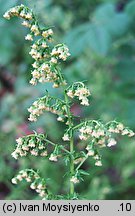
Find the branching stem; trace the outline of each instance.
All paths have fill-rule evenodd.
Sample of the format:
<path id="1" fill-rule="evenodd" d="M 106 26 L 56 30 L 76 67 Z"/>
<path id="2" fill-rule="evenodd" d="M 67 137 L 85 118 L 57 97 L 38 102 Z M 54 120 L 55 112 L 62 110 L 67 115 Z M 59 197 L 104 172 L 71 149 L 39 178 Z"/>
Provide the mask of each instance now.
<path id="1" fill-rule="evenodd" d="M 70 162 L 70 176 L 73 176 L 74 174 L 74 156 L 73 158 L 74 146 L 73 131 L 72 129 L 71 128 L 71 133 L 70 136 L 71 134 L 70 143 L 70 155 L 71 153 Z M 69 101 L 68 97 L 66 93 L 66 90 L 65 93 L 65 100 L 67 107 L 67 112 L 69 124 L 69 127 L 72 128 L 73 124 L 72 119 L 72 118 L 69 106 Z M 74 194 L 74 183 L 70 181 L 70 195 L 73 196 Z"/>
<path id="2" fill-rule="evenodd" d="M 88 158 L 88 155 L 86 155 L 86 156 L 77 167 L 76 170 L 77 172 L 79 169 Z"/>
<path id="3" fill-rule="evenodd" d="M 54 143 L 53 142 L 45 138 L 44 140 L 50 144 L 54 146 L 58 145 Z M 70 154 L 70 151 L 69 151 L 62 146 L 60 146 L 61 149 L 67 153 Z"/>

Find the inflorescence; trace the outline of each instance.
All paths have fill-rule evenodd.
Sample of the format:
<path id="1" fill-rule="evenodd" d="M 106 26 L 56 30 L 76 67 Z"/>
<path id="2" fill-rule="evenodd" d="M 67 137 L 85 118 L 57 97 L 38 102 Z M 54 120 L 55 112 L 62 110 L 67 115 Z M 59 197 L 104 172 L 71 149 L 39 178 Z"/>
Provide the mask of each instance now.
<path id="1" fill-rule="evenodd" d="M 4 14 L 5 19 L 9 19 L 15 16 L 19 17 L 23 19 L 22 25 L 28 28 L 30 31 L 25 37 L 25 39 L 33 43 L 29 53 L 34 60 L 32 66 L 33 68 L 31 72 L 32 78 L 29 82 L 33 85 L 39 83 L 52 82 L 54 89 L 63 86 L 65 99 L 63 100 L 50 96 L 47 91 L 45 96 L 40 98 L 33 103 L 28 110 L 30 112 L 29 121 L 35 122 L 39 116 L 43 114 L 45 110 L 57 115 L 57 120 L 65 123 L 68 127 L 63 136 L 61 141 L 72 143 L 75 132 L 78 141 L 83 142 L 84 150 L 76 151 L 78 147 L 74 147 L 74 151 L 70 150 L 71 146 L 60 144 L 56 144 L 47 139 L 47 135 L 35 133 L 27 136 L 18 138 L 16 147 L 12 155 L 16 160 L 17 158 L 30 155 L 35 156 L 47 157 L 50 161 L 57 162 L 59 158 L 67 159 L 64 161 L 73 161 L 74 170 L 69 173 L 70 183 L 76 184 L 83 180 L 83 175 L 88 175 L 85 171 L 80 169 L 83 163 L 91 156 L 95 161 L 95 166 L 102 166 L 100 148 L 115 146 L 117 142 L 116 137 L 117 134 L 124 135 L 131 137 L 135 135 L 133 131 L 126 127 L 121 123 L 114 121 L 105 124 L 100 121 L 92 120 L 86 120 L 75 126 L 73 121 L 75 117 L 71 112 L 70 108 L 74 99 L 79 100 L 80 104 L 85 106 L 89 106 L 89 97 L 91 94 L 88 88 L 84 84 L 83 82 L 76 82 L 66 88 L 67 84 L 62 74 L 59 66 L 62 61 L 66 61 L 70 55 L 68 47 L 64 44 L 58 44 L 55 46 L 52 45 L 53 31 L 51 27 L 41 28 L 32 10 L 23 5 L 20 5 L 12 8 Z M 48 193 L 45 180 L 40 177 L 38 173 L 31 169 L 27 169 L 19 172 L 17 176 L 12 179 L 12 183 L 16 184 L 20 181 L 25 180 L 31 183 L 30 188 L 35 190 L 40 196 L 47 199 Z M 54 148 L 46 148 L 51 145 Z"/>
<path id="2" fill-rule="evenodd" d="M 66 61 L 66 60 L 70 55 L 68 47 L 64 44 L 59 44 L 55 46 L 52 48 L 50 44 L 52 42 L 53 30 L 50 28 L 45 28 L 41 29 L 37 20 L 32 10 L 31 10 L 27 7 L 23 5 L 21 5 L 12 8 L 4 14 L 4 18 L 9 19 L 15 16 L 19 17 L 23 19 L 22 25 L 30 29 L 30 33 L 25 36 L 25 39 L 29 41 L 34 42 L 29 53 L 34 60 L 33 65 L 32 63 L 33 69 L 31 72 L 33 78 L 29 81 L 32 85 L 36 85 L 38 81 L 39 82 L 43 83 L 48 82 L 54 82 L 53 87 L 56 88 L 60 86 L 61 85 L 66 85 L 66 83 L 61 74 L 60 71 L 59 65 L 61 61 Z"/>

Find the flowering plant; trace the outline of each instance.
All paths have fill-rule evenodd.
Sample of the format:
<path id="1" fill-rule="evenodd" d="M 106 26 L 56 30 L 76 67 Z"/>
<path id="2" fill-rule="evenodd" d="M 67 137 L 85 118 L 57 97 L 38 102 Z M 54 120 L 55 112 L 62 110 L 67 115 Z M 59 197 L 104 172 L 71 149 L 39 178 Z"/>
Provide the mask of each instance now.
<path id="1" fill-rule="evenodd" d="M 12 154 L 12 156 L 16 159 L 30 155 L 43 157 L 51 161 L 56 162 L 59 160 L 64 159 L 65 164 L 70 168 L 67 176 L 69 179 L 69 193 L 66 195 L 53 195 L 48 188 L 46 180 L 40 177 L 39 172 L 32 169 L 21 170 L 17 176 L 12 179 L 12 183 L 16 184 L 20 181 L 25 180 L 30 183 L 30 188 L 34 190 L 44 199 L 78 199 L 78 195 L 75 191 L 75 184 L 80 183 L 83 179 L 84 176 L 90 174 L 81 168 L 85 161 L 90 157 L 95 161 L 95 166 L 102 166 L 102 163 L 100 149 L 106 147 L 110 147 L 116 145 L 116 134 L 126 135 L 130 137 L 134 136 L 134 132 L 121 123 L 114 121 L 109 122 L 105 124 L 98 120 L 89 120 L 87 119 L 77 124 L 76 121 L 77 116 L 73 115 L 71 108 L 75 100 L 79 100 L 80 104 L 84 106 L 89 106 L 89 99 L 91 94 L 89 90 L 83 82 L 78 82 L 68 85 L 61 71 L 60 64 L 67 59 L 70 55 L 68 47 L 64 44 L 58 44 L 53 47 L 52 41 L 53 31 L 50 27 L 41 28 L 36 17 L 31 9 L 23 5 L 20 5 L 12 8 L 4 14 L 5 19 L 9 19 L 15 16 L 19 17 L 23 20 L 22 25 L 30 29 L 30 33 L 26 35 L 25 39 L 33 42 L 29 53 L 34 60 L 32 66 L 33 68 L 31 73 L 32 77 L 29 84 L 36 85 L 38 82 L 43 83 L 49 82 L 53 83 L 53 88 L 61 88 L 63 93 L 63 99 L 61 99 L 51 96 L 47 90 L 45 96 L 40 98 L 33 103 L 28 110 L 30 114 L 28 119 L 33 122 L 37 121 L 38 117 L 42 115 L 44 111 L 47 111 L 57 115 L 57 121 L 63 122 L 67 128 L 63 135 L 62 139 L 60 143 L 55 143 L 48 139 L 47 134 L 39 134 L 36 132 L 27 136 L 21 137 L 16 140 L 17 142 L 16 148 Z M 75 144 L 74 140 L 75 136 L 83 143 L 81 150 Z M 54 148 L 50 152 L 50 144 Z"/>

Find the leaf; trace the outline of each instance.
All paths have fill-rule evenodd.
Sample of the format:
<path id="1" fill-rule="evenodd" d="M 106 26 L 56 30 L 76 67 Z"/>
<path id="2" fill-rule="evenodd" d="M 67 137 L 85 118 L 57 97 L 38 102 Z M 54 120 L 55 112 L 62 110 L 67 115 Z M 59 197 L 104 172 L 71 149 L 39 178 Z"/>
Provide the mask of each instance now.
<path id="1" fill-rule="evenodd" d="M 131 178 L 129 177 L 134 174 L 134 163 L 129 163 L 131 164 L 126 165 L 122 171 L 122 177 L 125 179 Z"/>
<path id="2" fill-rule="evenodd" d="M 5 65 L 8 64 L 11 59 L 14 55 L 13 51 L 14 47 L 14 43 L 13 42 L 9 36 L 10 35 L 12 35 L 11 28 L 5 25 L 6 26 L 1 26 L 0 37 L 0 41 L 1 39 L 2 43 L 0 43 L 0 64 L 4 65 L 5 63 Z M 7 27 L 6 29 L 6 33 L 5 31 L 5 27 Z"/>
<path id="3" fill-rule="evenodd" d="M 66 156 L 64 157 L 64 161 L 66 165 L 67 167 L 69 163 L 69 161 L 70 161 L 68 156 Z"/>
<path id="4" fill-rule="evenodd" d="M 79 172 L 81 175 L 88 175 L 86 176 L 91 175 L 89 173 L 85 171 L 80 169 Z"/>
<path id="5" fill-rule="evenodd" d="M 86 24 L 82 24 L 78 26 L 72 30 L 68 32 L 68 33 L 64 39 L 64 42 L 69 46 L 70 52 L 71 52 L 73 57 L 78 56 L 86 47 L 87 41 L 88 43 L 88 39 L 85 35 L 85 34 L 89 29 L 89 25 L 91 24 L 87 23 L 84 23 Z"/>
<path id="6" fill-rule="evenodd" d="M 87 23 L 85 24 L 80 26 L 74 29 L 73 31 L 69 32 L 65 39 L 70 49 L 73 56 L 77 56 L 83 52 L 84 50 L 89 48 L 90 49 L 97 53 L 97 54 L 106 55 L 107 52 L 110 47 L 111 43 L 111 39 L 108 33 L 102 26 L 98 26 L 94 24 Z"/>
<path id="7" fill-rule="evenodd" d="M 98 7 L 93 16 L 93 21 L 99 26 L 103 26 L 111 35 L 117 37 L 115 36 L 120 36 L 124 34 L 127 31 L 131 21 L 130 17 L 126 13 L 122 12 L 118 13 L 115 8 L 116 7 L 115 4 L 110 3 L 106 3 L 99 7 Z"/>
<path id="8" fill-rule="evenodd" d="M 109 20 L 113 17 L 115 16 L 115 8 L 114 4 L 110 3 L 105 3 L 103 4 L 98 7 L 97 8 L 94 13 L 93 16 L 93 21 L 101 25 L 102 24 L 106 24 L 108 21 L 107 20 L 109 16 Z"/>
<path id="9" fill-rule="evenodd" d="M 125 59 L 124 59 L 120 61 L 119 62 L 115 67 L 114 71 L 117 76 L 124 81 L 128 82 L 130 81 L 134 82 L 135 80 L 135 62 L 132 60 L 127 58 Z"/>
<path id="10" fill-rule="evenodd" d="M 92 24 L 91 23 L 89 31 L 86 33 L 86 37 L 89 39 L 88 44 L 92 50 L 99 54 L 104 55 L 106 55 L 111 45 L 111 38 L 109 34 L 104 27 Z"/>
<path id="11" fill-rule="evenodd" d="M 130 16 L 134 17 L 135 15 L 135 0 L 130 1 L 128 4 L 127 4 L 125 8 L 125 12 Z"/>
<path id="12" fill-rule="evenodd" d="M 91 24 L 90 22 L 83 24 L 82 24 L 75 28 L 66 35 L 65 40 L 69 47 L 73 56 L 77 56 L 89 48 L 97 54 L 105 56 L 109 50 L 112 44 L 114 38 L 117 37 L 121 36 L 126 33 L 129 27 L 131 22 L 131 18 L 127 14 L 123 12 L 119 13 L 115 10 L 115 4 L 110 4 L 106 3 L 97 8 L 93 15 L 93 18 Z"/>

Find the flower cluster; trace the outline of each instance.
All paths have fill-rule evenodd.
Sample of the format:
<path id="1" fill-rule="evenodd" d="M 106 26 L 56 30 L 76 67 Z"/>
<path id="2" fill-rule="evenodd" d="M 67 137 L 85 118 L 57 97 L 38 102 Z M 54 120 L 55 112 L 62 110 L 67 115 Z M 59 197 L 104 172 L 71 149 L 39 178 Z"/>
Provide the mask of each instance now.
<path id="1" fill-rule="evenodd" d="M 75 83 L 67 89 L 67 95 L 71 98 L 77 97 L 81 102 L 81 104 L 87 106 L 89 105 L 88 96 L 90 96 L 90 93 L 88 89 L 84 84 L 80 82 L 77 82 Z"/>
<path id="2" fill-rule="evenodd" d="M 74 182 L 72 183 L 76 184 L 80 182 L 78 178 L 76 176 L 72 176 L 70 180 L 70 182 Z"/>
<path id="3" fill-rule="evenodd" d="M 119 123 L 115 121 L 110 121 L 112 122 L 107 123 L 108 130 L 110 133 L 114 133 L 118 134 L 116 133 L 123 135 L 127 135 L 129 137 L 133 137 L 135 134 L 132 130 L 127 127 L 126 127 L 121 123 Z"/>
<path id="4" fill-rule="evenodd" d="M 53 48 L 51 54 L 51 56 L 54 58 L 52 58 L 54 62 L 57 62 L 58 59 L 65 61 L 66 61 L 66 60 L 70 55 L 68 47 L 64 44 L 59 44 Z"/>
<path id="5" fill-rule="evenodd" d="M 49 158 L 50 162 L 51 161 L 57 162 L 58 158 L 57 154 L 52 153 Z"/>
<path id="6" fill-rule="evenodd" d="M 45 63 L 41 64 L 39 68 L 35 69 L 31 72 L 32 76 L 32 80 L 31 78 L 30 82 L 32 85 L 36 85 L 39 80 L 40 83 L 53 82 L 54 82 L 53 86 L 54 88 L 58 88 L 60 84 L 66 85 L 65 84 L 65 82 L 61 82 L 61 78 L 57 70 L 52 63 Z M 37 62 L 34 63 L 37 64 Z"/>
<path id="7" fill-rule="evenodd" d="M 72 129 L 70 127 L 66 130 L 65 131 L 65 132 L 62 138 L 64 142 L 65 141 L 70 141 L 70 140 L 72 137 Z"/>
<path id="8" fill-rule="evenodd" d="M 86 140 L 90 138 L 90 137 L 95 138 L 101 138 L 105 136 L 105 129 L 103 124 L 98 122 L 97 121 L 97 125 L 95 121 L 94 122 L 92 121 L 87 121 L 89 122 L 85 122 L 79 129 L 80 134 L 79 137 L 82 140 Z"/>
<path id="9" fill-rule="evenodd" d="M 109 123 L 104 125 L 104 124 L 99 121 L 91 120 L 90 120 L 81 124 L 81 125 L 79 128 L 80 135 L 79 136 L 80 139 L 85 141 L 90 140 L 90 144 L 86 146 L 87 154 L 89 156 L 91 156 L 96 160 L 95 165 L 98 166 L 102 166 L 101 157 L 98 151 L 98 148 L 104 147 L 108 146 L 107 147 L 115 146 L 117 143 L 116 139 L 115 139 L 113 134 L 118 133 L 122 135 L 128 135 L 129 137 L 134 136 L 134 132 L 126 127 L 121 123 L 115 122 L 117 121 L 109 122 Z"/>
<path id="10" fill-rule="evenodd" d="M 19 138 L 16 140 L 17 144 L 16 148 L 12 154 L 12 158 L 13 157 L 16 159 L 18 159 L 19 156 L 25 156 L 29 154 L 33 155 L 34 156 L 43 156 L 41 157 L 47 156 L 47 152 L 46 147 L 47 149 L 47 142 L 46 144 L 44 140 L 45 138 L 44 134 L 32 134 L 21 138 Z"/>
<path id="11" fill-rule="evenodd" d="M 16 177 L 13 178 L 12 181 L 13 184 L 18 184 L 20 181 L 25 180 L 30 183 L 31 183 L 30 188 L 36 191 L 39 195 L 39 196 L 44 197 L 47 195 L 46 183 L 44 179 L 39 176 L 38 173 L 37 173 L 34 171 L 30 169 L 25 169 L 27 170 L 21 170 Z"/>
<path id="12" fill-rule="evenodd" d="M 31 84 L 36 85 L 38 81 L 42 83 L 49 82 L 54 82 L 54 83 L 53 87 L 56 88 L 60 86 L 61 85 L 66 85 L 66 82 L 65 82 L 63 77 L 62 76 L 59 72 L 59 70 L 57 66 L 58 64 L 58 59 L 61 58 L 57 55 L 59 54 L 55 55 L 53 54 L 55 49 L 55 46 L 52 51 L 52 53 L 44 38 L 42 39 L 40 39 L 32 45 L 32 48 L 29 54 L 30 54 L 35 61 L 32 65 L 34 69 L 32 72 L 32 78 L 30 82 Z M 61 45 L 61 50 L 63 50 L 66 45 Z M 66 56 L 65 51 L 63 55 L 64 56 Z M 61 54 L 60 56 L 62 56 L 62 52 Z"/>
<path id="13" fill-rule="evenodd" d="M 34 69 L 31 73 L 32 74 L 32 78 L 30 81 L 30 82 L 32 85 L 36 85 L 38 81 L 39 82 L 43 83 L 48 82 L 54 82 L 54 83 L 53 87 L 56 88 L 60 86 L 61 85 L 65 85 L 66 83 L 63 78 L 58 69 L 57 68 L 57 59 L 51 56 L 50 51 L 51 53 L 51 51 L 44 38 L 42 39 L 40 39 L 32 45 L 32 48 L 30 52 L 29 53 L 35 61 L 32 65 Z"/>
<path id="14" fill-rule="evenodd" d="M 93 146 L 94 143 L 87 145 L 86 149 L 88 152 L 87 151 L 87 156 L 92 156 L 95 161 L 95 166 L 102 166 L 101 156 L 94 145 Z"/>
<path id="15" fill-rule="evenodd" d="M 79 165 L 75 170 L 74 175 L 71 176 L 70 181 L 71 182 L 74 184 L 79 183 L 82 179 L 83 181 L 83 176 L 89 175 L 90 174 L 82 169 L 80 169 L 78 168 L 82 165 Z M 89 157 L 85 156 L 85 159 L 82 160 L 84 161 Z"/>
<path id="16" fill-rule="evenodd" d="M 59 161 L 58 160 L 58 157 L 62 156 L 61 155 L 61 146 L 55 145 L 54 151 L 50 154 L 49 160 L 55 162 Z"/>
<path id="17" fill-rule="evenodd" d="M 28 21 L 32 20 L 33 19 L 33 15 L 32 10 L 31 10 L 22 4 L 19 6 L 17 6 L 12 8 L 3 15 L 3 17 L 9 20 L 11 18 L 15 16 L 17 16 L 27 20 Z M 26 24 L 23 25 L 27 26 Z"/>
<path id="18" fill-rule="evenodd" d="M 36 41 L 31 47 L 31 51 L 29 53 L 35 61 L 32 65 L 34 69 L 35 68 L 37 68 L 41 65 L 39 64 L 42 64 L 43 59 L 49 57 L 49 47 L 44 39 L 40 39 Z"/>
<path id="19" fill-rule="evenodd" d="M 53 143 L 52 142 L 48 140 L 44 134 L 39 134 L 35 133 L 27 136 L 18 138 L 16 141 L 17 143 L 16 148 L 12 154 L 12 158 L 13 157 L 16 159 L 18 159 L 20 155 L 21 157 L 29 155 L 37 156 L 46 157 L 51 161 L 52 161 L 56 162 L 58 159 L 58 157 L 61 157 L 61 150 L 63 150 L 63 146 L 56 144 L 52 144 Z M 49 143 L 50 144 L 54 145 L 53 146 L 53 152 L 51 148 L 49 148 L 48 147 Z M 51 149 L 51 152 L 50 150 Z"/>
<path id="20" fill-rule="evenodd" d="M 28 108 L 28 110 L 30 113 L 29 121 L 37 121 L 37 117 L 41 115 L 43 112 L 44 111 L 48 111 L 55 114 L 62 116 L 66 115 L 65 110 L 65 104 L 59 99 L 55 99 L 55 98 L 48 95 L 47 95 L 43 97 L 34 102 L 30 108 Z M 63 121 L 63 119 L 64 118 L 60 117 L 58 120 L 62 120 L 60 118 L 62 118 Z"/>
<path id="21" fill-rule="evenodd" d="M 50 41 L 51 41 L 53 33 L 53 30 L 51 29 L 44 29 L 42 33 L 43 38 L 48 39 Z"/>
<path id="22" fill-rule="evenodd" d="M 48 42 L 52 41 L 53 30 L 51 28 L 47 28 L 41 29 L 35 16 L 34 15 L 32 10 L 23 5 L 22 5 L 12 8 L 4 14 L 5 19 L 9 19 L 14 16 L 17 16 L 24 19 L 22 23 L 22 25 L 29 28 L 30 29 L 30 33 L 25 36 L 26 41 L 27 40 L 32 41 L 34 40 L 34 36 L 38 36 L 38 40 L 35 40 L 35 41 L 31 47 L 31 51 L 29 53 L 32 57 L 34 59 L 34 63 L 32 65 L 34 69 L 31 73 L 33 78 L 29 81 L 32 85 L 36 85 L 38 81 L 42 83 L 49 82 L 53 82 L 53 88 L 57 88 L 61 85 L 66 85 L 66 83 L 63 77 L 60 73 L 60 68 L 58 68 L 58 64 L 59 64 L 58 60 L 62 60 L 64 61 L 66 60 L 68 56 L 70 56 L 68 48 L 65 44 L 59 44 L 55 46 L 51 49 Z"/>
<path id="23" fill-rule="evenodd" d="M 65 123 L 68 127 L 62 137 L 63 141 L 69 141 L 69 146 L 54 143 L 47 139 L 47 135 L 35 133 L 24 137 L 18 138 L 16 148 L 12 154 L 12 155 L 16 160 L 20 157 L 30 155 L 46 157 L 51 161 L 57 162 L 59 158 L 63 156 L 66 164 L 69 163 L 70 169 L 69 175 L 71 190 L 73 185 L 83 180 L 83 175 L 89 175 L 86 171 L 80 168 L 90 156 L 94 159 L 95 166 L 102 166 L 100 151 L 100 147 L 108 147 L 115 146 L 117 142 L 116 139 L 116 134 L 126 135 L 130 137 L 135 136 L 134 132 L 122 124 L 115 121 L 104 124 L 99 121 L 94 120 L 90 120 L 82 122 L 78 125 L 74 126 L 74 117 L 70 111 L 71 105 L 68 97 L 79 100 L 82 105 L 89 106 L 89 97 L 91 94 L 88 88 L 81 82 L 75 82 L 66 89 L 64 87 L 64 95 L 65 99 L 63 100 L 50 96 L 47 91 L 45 96 L 40 98 L 33 103 L 28 110 L 30 112 L 29 121 L 37 121 L 37 119 L 44 111 L 48 111 L 57 115 L 57 120 Z M 4 15 L 5 18 L 9 19 L 14 16 L 19 17 L 23 19 L 22 25 L 28 28 L 30 31 L 25 37 L 26 40 L 33 41 L 30 52 L 29 53 L 34 60 L 31 73 L 32 77 L 30 81 L 31 85 L 36 85 L 38 83 L 52 82 L 55 89 L 62 85 L 67 85 L 60 70 L 59 65 L 62 61 L 66 61 L 70 55 L 68 47 L 64 44 L 57 44 L 55 47 L 49 45 L 52 40 L 53 32 L 52 28 L 41 28 L 32 10 L 23 5 L 21 5 L 10 9 Z M 52 194 L 49 194 L 46 185 L 46 181 L 39 176 L 38 173 L 31 169 L 27 169 L 19 172 L 19 174 L 11 180 L 14 185 L 23 180 L 30 182 L 30 188 L 34 190 L 42 197 L 46 199 L 52 198 Z M 79 133 L 79 139 L 83 141 L 84 145 L 77 151 L 77 147 L 74 147 L 74 139 L 75 132 Z M 70 199 L 74 196 L 74 191 L 70 190 Z M 57 198 L 64 197 L 58 195 Z M 84 147 L 85 143 L 87 143 L 85 149 Z M 49 148 L 51 144 L 52 148 Z"/>
<path id="24" fill-rule="evenodd" d="M 69 141 L 70 139 L 70 137 L 68 133 L 66 132 L 63 137 L 62 136 L 63 141 Z"/>
<path id="25" fill-rule="evenodd" d="M 122 135 L 128 135 L 129 137 L 134 136 L 134 132 L 126 127 L 121 123 L 119 123 L 115 121 L 109 123 L 105 125 L 98 121 L 89 120 L 89 121 L 84 122 L 80 128 L 79 129 L 80 134 L 79 137 L 82 140 L 86 140 L 90 138 L 95 138 L 97 143 L 102 146 L 105 146 L 105 142 L 107 138 L 107 146 L 112 146 L 116 144 L 116 141 L 112 137 L 112 133 L 118 133 Z"/>

